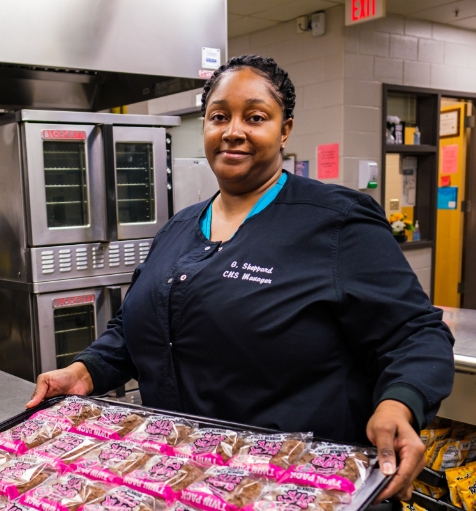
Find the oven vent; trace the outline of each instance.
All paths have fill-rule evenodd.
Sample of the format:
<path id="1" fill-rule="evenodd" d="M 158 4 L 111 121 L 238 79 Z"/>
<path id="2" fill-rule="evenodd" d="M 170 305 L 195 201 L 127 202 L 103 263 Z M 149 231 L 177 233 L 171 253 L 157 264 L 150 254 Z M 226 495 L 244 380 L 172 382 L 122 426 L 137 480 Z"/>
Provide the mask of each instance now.
<path id="1" fill-rule="evenodd" d="M 45 274 L 49 274 L 54 273 L 55 269 L 54 262 L 54 251 L 52 250 L 45 250 L 41 252 L 41 263 L 42 273 Z"/>
<path id="2" fill-rule="evenodd" d="M 60 272 L 70 272 L 72 269 L 72 262 L 71 249 L 61 249 L 57 252 L 59 252 L 59 268 Z"/>
<path id="3" fill-rule="evenodd" d="M 112 243 L 109 247 L 109 267 L 115 267 L 120 265 L 120 249 L 119 245 L 112 245 Z"/>
<path id="4" fill-rule="evenodd" d="M 87 249 L 86 247 L 82 247 L 80 248 L 76 248 L 76 269 L 79 270 L 84 270 L 88 269 L 88 258 Z"/>
<path id="5" fill-rule="evenodd" d="M 139 244 L 139 259 L 140 263 L 144 262 L 147 256 L 150 249 L 150 243 L 148 242 L 142 242 L 140 243 Z"/>
<path id="6" fill-rule="evenodd" d="M 93 268 L 98 269 L 104 268 L 105 264 L 105 255 L 103 247 L 99 246 L 95 247 L 92 247 L 92 258 Z"/>
<path id="7" fill-rule="evenodd" d="M 135 251 L 135 247 L 133 243 L 126 243 L 124 246 L 124 255 L 125 265 L 136 265 Z"/>

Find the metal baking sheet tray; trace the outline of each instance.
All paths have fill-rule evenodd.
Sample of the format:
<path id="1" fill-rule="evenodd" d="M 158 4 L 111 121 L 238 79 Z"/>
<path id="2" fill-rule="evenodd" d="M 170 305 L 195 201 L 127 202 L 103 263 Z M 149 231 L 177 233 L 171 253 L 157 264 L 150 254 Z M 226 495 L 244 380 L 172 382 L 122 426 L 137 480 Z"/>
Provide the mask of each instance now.
<path id="1" fill-rule="evenodd" d="M 230 429 L 240 431 L 244 430 L 265 433 L 276 433 L 276 430 L 264 428 L 222 420 L 209 418 L 159 409 L 147 407 L 106 398 L 86 396 L 78 396 L 95 402 L 141 410 L 149 412 L 168 415 L 185 418 L 198 422 L 201 427 L 204 426 Z M 376 466 L 373 471 L 358 494 L 354 496 L 352 502 L 344 507 L 345 511 L 363 511 L 367 509 L 382 489 L 386 487 L 392 477 L 386 476 Z M 27 419 L 34 413 L 40 410 L 48 408 L 54 405 L 67 397 L 63 395 L 51 398 L 44 401 L 37 406 L 27 410 L 0 423 L 0 432 L 4 431 L 21 423 Z M 323 440 L 320 437 L 313 440 Z"/>

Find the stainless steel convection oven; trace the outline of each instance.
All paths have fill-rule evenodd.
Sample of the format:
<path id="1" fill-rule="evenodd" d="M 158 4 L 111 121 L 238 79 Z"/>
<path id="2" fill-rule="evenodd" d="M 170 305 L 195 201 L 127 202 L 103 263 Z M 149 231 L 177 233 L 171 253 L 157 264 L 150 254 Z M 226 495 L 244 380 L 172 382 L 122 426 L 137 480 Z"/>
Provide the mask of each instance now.
<path id="1" fill-rule="evenodd" d="M 180 118 L 170 116 L 128 115 L 57 111 L 22 110 L 0 119 L 0 344 L 0 369 L 32 381 L 41 372 L 66 366 L 106 328 L 106 324 L 120 306 L 136 266 L 145 260 L 156 232 L 169 219 L 169 197 L 171 193 L 171 146 L 165 128 L 180 125 Z"/>

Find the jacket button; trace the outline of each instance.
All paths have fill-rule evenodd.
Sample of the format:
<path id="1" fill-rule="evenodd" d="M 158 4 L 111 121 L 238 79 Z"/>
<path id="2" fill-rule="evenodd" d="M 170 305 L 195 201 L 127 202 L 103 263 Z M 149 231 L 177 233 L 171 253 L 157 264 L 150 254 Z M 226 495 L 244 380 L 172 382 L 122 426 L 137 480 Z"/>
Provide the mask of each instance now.
<path id="1" fill-rule="evenodd" d="M 186 280 L 187 276 L 185 274 L 181 276 L 180 279 L 182 281 Z"/>
<path id="2" fill-rule="evenodd" d="M 171 282 L 172 284 L 173 278 L 169 278 L 167 282 L 168 283 L 170 284 Z"/>

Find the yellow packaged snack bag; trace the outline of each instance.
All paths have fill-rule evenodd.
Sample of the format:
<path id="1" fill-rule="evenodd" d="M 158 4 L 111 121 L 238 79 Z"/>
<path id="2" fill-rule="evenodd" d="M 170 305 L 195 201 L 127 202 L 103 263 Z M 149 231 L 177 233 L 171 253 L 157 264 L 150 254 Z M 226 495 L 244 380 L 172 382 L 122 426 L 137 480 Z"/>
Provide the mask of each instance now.
<path id="1" fill-rule="evenodd" d="M 461 466 L 466 458 L 470 447 L 470 441 L 466 440 L 451 440 L 442 446 L 431 466 L 433 470 L 439 471 Z"/>
<path id="2" fill-rule="evenodd" d="M 403 511 L 425 511 L 427 510 L 423 507 L 415 503 L 409 503 L 401 501 Z"/>
<path id="3" fill-rule="evenodd" d="M 415 490 L 425 495 L 430 496 L 431 496 L 431 493 L 427 485 L 424 483 L 418 480 L 416 480 L 413 482 L 413 486 Z"/>
<path id="4" fill-rule="evenodd" d="M 420 438 L 427 449 L 429 441 L 430 440 L 431 432 L 429 429 L 425 429 L 420 431 Z"/>
<path id="5" fill-rule="evenodd" d="M 438 440 L 429 447 L 428 447 L 425 452 L 426 462 L 426 466 L 430 468 L 433 464 L 439 452 L 443 446 L 447 443 L 447 439 L 442 439 Z"/>
<path id="6" fill-rule="evenodd" d="M 473 473 L 469 478 L 462 480 L 458 481 L 456 485 L 459 497 L 461 499 L 463 506 L 466 511 L 474 511 L 476 508 L 476 474 Z"/>
<path id="7" fill-rule="evenodd" d="M 424 430 L 428 432 L 427 449 L 431 449 L 434 444 L 439 441 L 448 438 L 451 430 L 451 428 L 448 427 L 444 428 L 434 429 L 430 429 Z"/>
<path id="8" fill-rule="evenodd" d="M 470 462 L 476 461 L 476 432 L 473 432 L 468 434 L 468 435 L 464 438 L 470 442 L 470 446 L 466 459 L 466 464 Z"/>
<path id="9" fill-rule="evenodd" d="M 445 473 L 449 489 L 451 502 L 456 506 L 462 508 L 462 503 L 457 490 L 456 486 L 458 482 L 466 479 L 470 477 L 476 470 L 476 462 L 469 464 L 465 466 L 446 469 Z"/>

